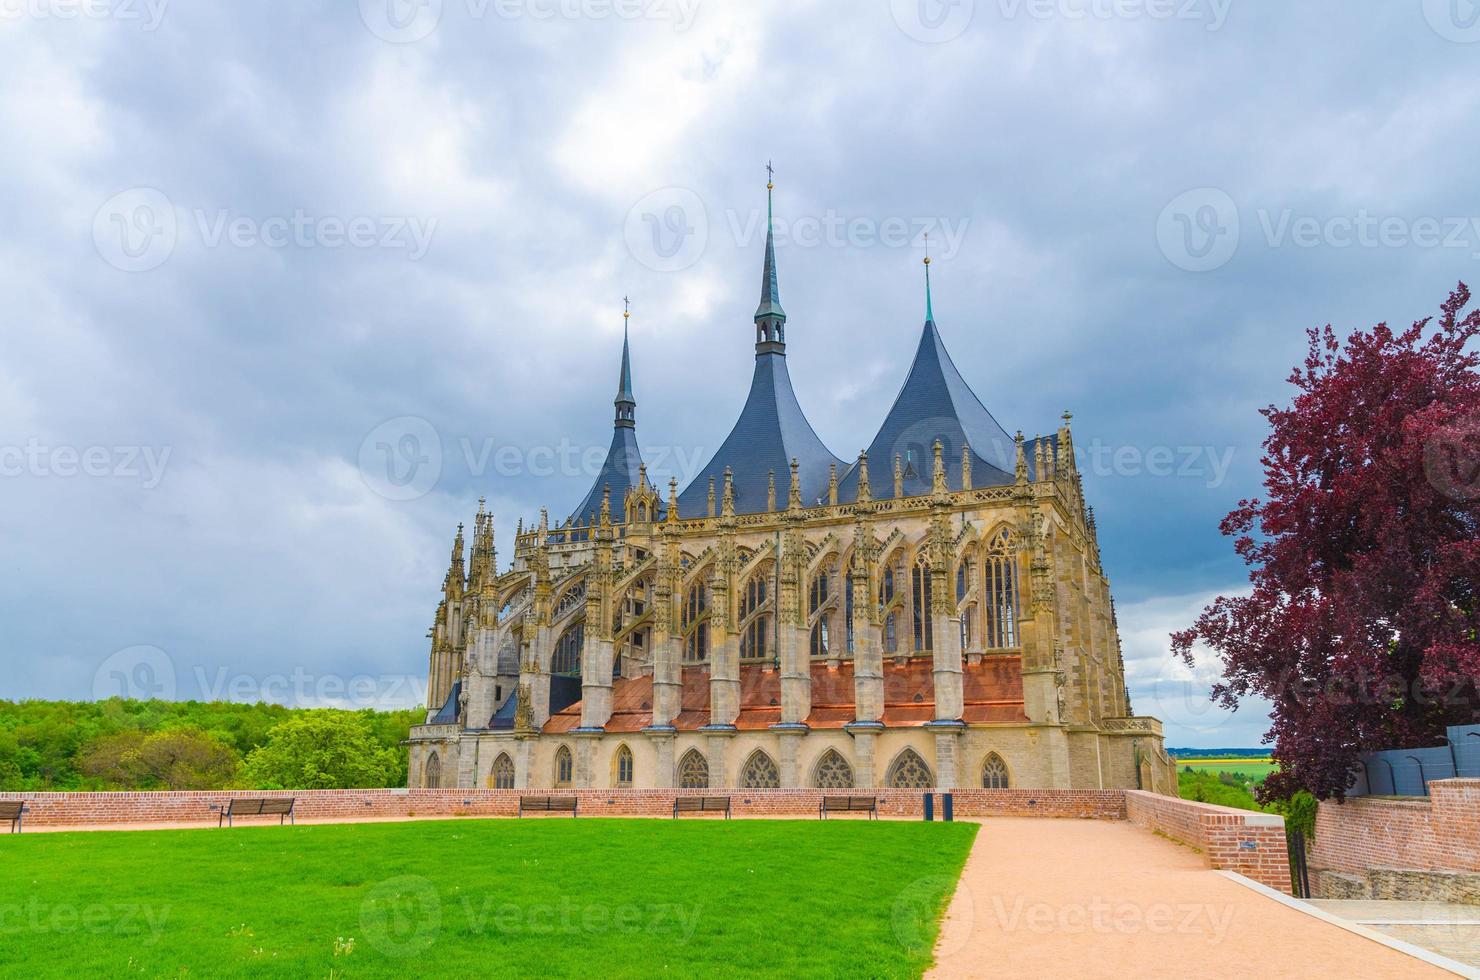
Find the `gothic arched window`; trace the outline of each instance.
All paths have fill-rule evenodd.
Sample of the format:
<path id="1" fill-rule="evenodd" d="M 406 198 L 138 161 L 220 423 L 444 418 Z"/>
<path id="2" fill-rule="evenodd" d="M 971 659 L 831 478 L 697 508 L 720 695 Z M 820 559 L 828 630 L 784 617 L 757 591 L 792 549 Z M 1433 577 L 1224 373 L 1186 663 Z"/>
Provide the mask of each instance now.
<path id="1" fill-rule="evenodd" d="M 931 622 L 932 578 L 930 566 L 927 560 L 923 556 L 916 561 L 913 568 L 912 587 L 912 621 L 914 649 L 918 651 L 928 651 L 933 648 Z"/>
<path id="2" fill-rule="evenodd" d="M 815 624 L 811 632 L 810 645 L 810 655 L 815 658 L 823 658 L 828 656 L 829 650 L 829 629 L 825 616 Z"/>
<path id="3" fill-rule="evenodd" d="M 1005 762 L 997 753 L 991 752 L 985 759 L 982 772 L 982 787 L 989 789 L 1009 789 L 1010 781 L 1009 773 Z"/>
<path id="4" fill-rule="evenodd" d="M 1004 529 L 996 535 L 988 546 L 983 567 L 983 607 L 985 614 L 984 642 L 987 648 L 996 649 L 1017 648 L 1020 644 L 1018 627 L 1019 605 L 1018 562 L 1011 533 Z"/>
<path id="5" fill-rule="evenodd" d="M 709 769 L 706 758 L 695 749 L 691 749 L 680 759 L 679 770 L 679 787 L 686 789 L 697 789 L 708 788 L 709 782 Z"/>
<path id="6" fill-rule="evenodd" d="M 886 781 L 887 785 L 894 788 L 909 788 L 918 789 L 931 788 L 934 782 L 930 769 L 921 756 L 912 748 L 905 748 L 895 759 L 889 768 Z"/>
<path id="7" fill-rule="evenodd" d="M 850 567 L 850 572 L 844 580 L 844 610 L 847 650 L 851 655 L 854 650 L 855 639 L 854 630 L 854 587 Z"/>
<path id="8" fill-rule="evenodd" d="M 752 753 L 742 769 L 740 785 L 744 788 L 780 788 L 779 770 L 774 760 L 761 749 Z"/>
<path id="9" fill-rule="evenodd" d="M 814 780 L 816 787 L 824 789 L 834 789 L 853 788 L 854 778 L 852 767 L 836 750 L 828 749 L 821 757 L 816 765 Z"/>
<path id="10" fill-rule="evenodd" d="M 515 789 L 515 770 L 513 762 L 506 753 L 500 753 L 494 761 L 490 777 L 491 787 L 497 789 Z"/>
<path id="11" fill-rule="evenodd" d="M 897 653 L 898 643 L 895 613 L 891 612 L 886 617 L 885 626 L 884 649 L 886 653 Z"/>
<path id="12" fill-rule="evenodd" d="M 687 589 L 681 609 L 681 632 L 684 644 L 684 661 L 692 663 L 702 662 L 708 658 L 709 647 L 708 640 L 708 626 L 709 614 L 707 585 L 702 582 L 696 582 Z"/>
<path id="13" fill-rule="evenodd" d="M 739 655 L 741 659 L 764 659 L 767 655 L 767 642 L 770 629 L 770 620 L 768 600 L 769 570 L 767 566 L 753 574 L 742 591 L 739 612 L 739 620 L 741 631 Z"/>
<path id="14" fill-rule="evenodd" d="M 573 626 L 565 632 L 557 643 L 551 665 L 551 673 L 555 674 L 579 677 L 581 673 L 581 655 L 584 643 L 584 621 Z"/>
<path id="15" fill-rule="evenodd" d="M 569 748 L 562 745 L 557 751 L 555 758 L 555 786 L 559 788 L 570 787 L 573 776 L 573 766 L 571 754 Z"/>
<path id="16" fill-rule="evenodd" d="M 618 747 L 615 757 L 615 763 L 614 784 L 620 788 L 627 788 L 633 786 L 634 770 L 634 761 L 632 751 L 624 744 Z"/>
<path id="17" fill-rule="evenodd" d="M 424 787 L 429 788 L 437 788 L 441 786 L 442 771 L 440 757 L 434 750 L 427 759 L 424 774 Z"/>

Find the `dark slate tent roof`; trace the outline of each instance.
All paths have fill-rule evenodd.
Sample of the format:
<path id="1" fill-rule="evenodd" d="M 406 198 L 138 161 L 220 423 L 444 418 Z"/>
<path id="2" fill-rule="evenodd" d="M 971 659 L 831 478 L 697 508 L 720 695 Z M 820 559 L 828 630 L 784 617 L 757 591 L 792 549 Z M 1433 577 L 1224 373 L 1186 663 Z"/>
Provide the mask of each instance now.
<path id="1" fill-rule="evenodd" d="M 722 508 L 725 469 L 732 471 L 734 503 L 736 513 L 757 513 L 767 510 L 769 485 L 774 473 L 777 507 L 786 508 L 790 489 L 790 464 L 794 458 L 798 463 L 803 505 L 810 505 L 826 492 L 832 465 L 844 465 L 821 441 L 802 411 L 791 384 L 785 358 L 785 314 L 780 302 L 771 209 L 772 184 L 768 182 L 768 219 L 759 303 L 754 316 L 756 327 L 756 358 L 750 391 L 738 421 L 717 452 L 679 497 L 679 517 L 699 517 L 707 515 L 710 481 L 714 484 L 716 513 Z"/>
<path id="2" fill-rule="evenodd" d="M 570 522 L 580 521 L 589 525 L 598 517 L 606 487 L 611 489 L 611 516 L 614 523 L 625 521 L 625 499 L 628 491 L 639 486 L 639 471 L 642 461 L 635 433 L 635 399 L 632 390 L 629 346 L 624 314 L 624 335 L 618 392 L 614 400 L 615 410 L 614 430 L 611 444 L 603 464 L 586 496 L 570 517 Z"/>
<path id="3" fill-rule="evenodd" d="M 798 462 L 803 504 L 810 505 L 827 492 L 830 465 L 837 464 L 841 473 L 844 465 L 822 442 L 803 413 L 791 384 L 783 353 L 758 353 L 750 390 L 738 421 L 718 451 L 679 497 L 680 517 L 700 517 L 706 514 L 710 477 L 714 479 L 717 513 L 721 505 L 726 466 L 732 470 L 736 513 L 752 513 L 766 510 L 770 472 L 775 471 L 777 507 L 785 508 L 790 486 L 790 462 L 794 457 Z"/>
<path id="4" fill-rule="evenodd" d="M 448 698 L 428 724 L 434 724 L 438 725 L 453 724 L 457 722 L 459 705 L 459 699 L 463 683 L 459 680 L 452 685 Z"/>
<path id="5" fill-rule="evenodd" d="M 611 489 L 611 510 L 613 523 L 621 523 L 625 518 L 625 496 L 628 490 L 638 486 L 641 458 L 634 427 L 616 427 L 606 458 L 593 484 L 584 499 L 571 515 L 570 520 L 590 524 L 600 513 L 604 490 L 608 485 Z"/>
<path id="6" fill-rule="evenodd" d="M 941 441 L 949 488 L 960 490 L 962 445 L 969 444 L 972 452 L 972 480 L 974 487 L 1012 483 L 1015 466 L 1015 443 L 980 401 L 952 362 L 932 318 L 926 320 L 912 365 L 895 401 L 868 450 L 871 495 L 876 499 L 893 497 L 893 468 L 896 455 L 903 458 L 905 468 L 904 491 L 907 497 L 928 493 L 932 490 L 933 444 Z M 856 500 L 858 476 L 856 461 L 840 481 L 839 500 Z"/>

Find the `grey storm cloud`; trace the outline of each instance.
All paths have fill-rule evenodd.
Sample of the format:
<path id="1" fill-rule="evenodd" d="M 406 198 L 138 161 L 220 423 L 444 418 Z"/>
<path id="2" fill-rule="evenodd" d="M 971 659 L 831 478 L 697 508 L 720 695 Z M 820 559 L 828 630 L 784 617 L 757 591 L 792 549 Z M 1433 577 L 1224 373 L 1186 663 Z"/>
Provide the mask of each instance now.
<path id="1" fill-rule="evenodd" d="M 414 703 L 452 530 L 487 496 L 505 558 L 515 521 L 564 516 L 582 497 L 609 438 L 625 296 L 629 296 L 638 435 L 660 480 L 695 472 L 729 429 L 748 384 L 769 160 L 775 164 L 778 255 L 794 386 L 820 436 L 845 459 L 869 442 L 900 382 L 923 316 L 922 256 L 930 236 L 936 321 L 963 374 L 1009 431 L 1044 432 L 1069 408 L 1122 617 L 1136 707 L 1155 713 L 1168 666 L 1160 634 L 1245 577 L 1215 524 L 1239 498 L 1258 492 L 1262 405 L 1282 399 L 1307 326 L 1422 317 L 1476 268 L 1480 231 L 1473 192 L 1480 27 L 1459 2 L 1364 0 L 1273 4 L 1220 0 L 890 0 L 768 3 L 708 0 L 386 0 L 187 4 L 161 0 L 0 0 L 0 161 L 0 357 L 1 697 L 88 697 L 120 690 L 343 703 Z M 1168 720 L 1168 744 L 1256 740 L 1259 711 L 1210 727 L 1200 709 Z"/>

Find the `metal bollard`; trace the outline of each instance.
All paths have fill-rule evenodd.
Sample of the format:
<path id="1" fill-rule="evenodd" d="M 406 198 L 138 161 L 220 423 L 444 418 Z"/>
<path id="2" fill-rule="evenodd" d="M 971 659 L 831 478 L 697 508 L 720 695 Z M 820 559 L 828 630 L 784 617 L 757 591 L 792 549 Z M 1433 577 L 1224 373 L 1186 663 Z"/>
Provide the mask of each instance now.
<path id="1" fill-rule="evenodd" d="M 924 820 L 930 822 L 934 820 L 934 798 L 933 794 L 928 792 L 923 795 L 924 809 Z"/>
<path id="2" fill-rule="evenodd" d="M 953 793 L 942 793 L 942 818 L 944 822 L 953 822 Z"/>

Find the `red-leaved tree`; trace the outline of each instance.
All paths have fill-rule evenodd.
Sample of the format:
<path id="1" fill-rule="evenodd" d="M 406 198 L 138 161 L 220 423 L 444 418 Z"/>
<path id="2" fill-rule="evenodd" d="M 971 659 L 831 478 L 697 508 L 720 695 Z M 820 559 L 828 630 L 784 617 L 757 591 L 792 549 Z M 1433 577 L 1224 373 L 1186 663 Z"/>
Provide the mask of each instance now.
<path id="1" fill-rule="evenodd" d="M 1273 703 L 1272 750 L 1280 769 L 1263 784 L 1263 799 L 1286 799 L 1302 788 L 1321 798 L 1344 796 L 1361 753 L 1379 749 L 1441 744 L 1444 727 L 1480 720 L 1480 455 L 1480 357 L 1472 347 L 1480 328 L 1480 311 L 1466 311 L 1471 293 L 1462 283 L 1442 306 L 1442 314 L 1395 334 L 1386 324 L 1354 333 L 1341 345 L 1331 327 L 1309 331 L 1309 356 L 1289 379 L 1298 391 L 1290 407 L 1263 409 L 1272 429 L 1264 444 L 1265 498 L 1243 501 L 1220 524 L 1250 568 L 1251 595 L 1219 598 L 1204 610 L 1192 628 L 1172 635 L 1173 651 L 1191 663 L 1194 643 L 1203 642 L 1222 658 L 1225 679 L 1213 689 L 1214 700 L 1231 709 L 1245 696 L 1260 695 Z"/>

